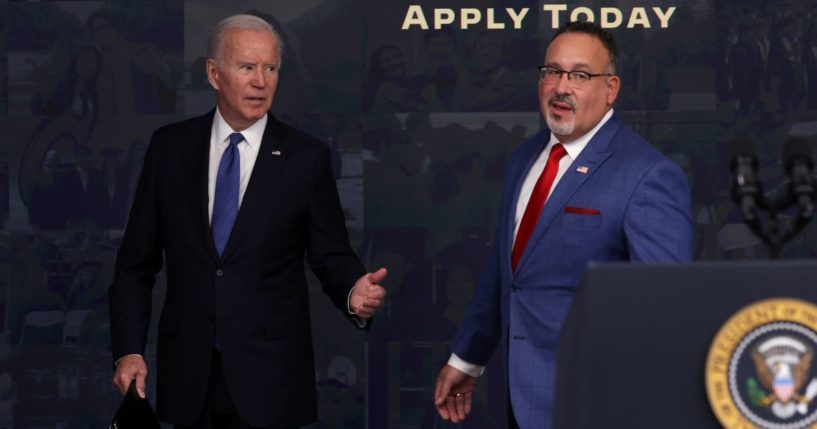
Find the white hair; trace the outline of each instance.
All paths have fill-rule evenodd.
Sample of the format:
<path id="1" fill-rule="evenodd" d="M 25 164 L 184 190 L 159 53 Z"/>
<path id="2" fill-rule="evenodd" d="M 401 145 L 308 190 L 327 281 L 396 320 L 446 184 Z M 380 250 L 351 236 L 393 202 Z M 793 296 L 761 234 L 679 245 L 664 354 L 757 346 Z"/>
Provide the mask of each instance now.
<path id="1" fill-rule="evenodd" d="M 243 14 L 238 14 L 226 18 L 217 23 L 213 30 L 208 43 L 207 57 L 213 59 L 220 64 L 224 46 L 224 41 L 227 31 L 235 29 L 241 29 L 261 31 L 269 31 L 274 37 L 278 46 L 278 68 L 280 68 L 284 47 L 283 40 L 271 24 L 259 17 L 253 15 Z"/>

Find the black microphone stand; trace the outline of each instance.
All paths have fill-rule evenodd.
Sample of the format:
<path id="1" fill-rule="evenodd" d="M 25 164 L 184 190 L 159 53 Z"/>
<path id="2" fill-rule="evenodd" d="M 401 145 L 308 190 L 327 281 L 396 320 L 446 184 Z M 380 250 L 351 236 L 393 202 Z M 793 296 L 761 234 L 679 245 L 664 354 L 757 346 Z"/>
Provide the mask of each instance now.
<path id="1" fill-rule="evenodd" d="M 812 167 L 811 147 L 805 139 L 790 138 L 784 145 L 784 162 L 789 179 L 788 192 L 772 201 L 768 201 L 757 178 L 757 163 L 750 142 L 744 139 L 733 142 L 734 154 L 731 165 L 733 174 L 732 198 L 740 206 L 745 224 L 768 246 L 771 259 L 779 259 L 784 246 L 810 223 L 814 215 L 815 184 L 817 180 Z M 782 224 L 778 218 L 778 213 L 792 206 L 796 206 L 797 214 L 792 224 Z M 765 223 L 761 218 L 760 213 L 761 209 L 766 211 Z"/>

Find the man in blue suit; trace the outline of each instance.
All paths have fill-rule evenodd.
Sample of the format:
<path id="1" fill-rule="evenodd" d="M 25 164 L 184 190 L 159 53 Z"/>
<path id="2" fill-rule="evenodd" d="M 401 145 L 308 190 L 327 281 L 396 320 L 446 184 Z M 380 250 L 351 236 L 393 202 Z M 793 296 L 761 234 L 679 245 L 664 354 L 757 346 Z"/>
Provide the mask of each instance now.
<path id="1" fill-rule="evenodd" d="M 683 262 L 692 260 L 692 237 L 689 188 L 682 170 L 615 117 L 612 107 L 620 88 L 620 78 L 615 74 L 616 44 L 612 36 L 594 23 L 572 22 L 557 31 L 547 51 L 538 86 L 540 109 L 549 128 L 528 139 L 515 151 L 510 162 L 500 210 L 500 221 L 494 245 L 467 315 L 451 343 L 452 355 L 436 381 L 435 404 L 442 418 L 456 422 L 464 420 L 470 410 L 473 389 L 500 338 L 509 381 L 509 421 L 511 428 L 538 429 L 551 427 L 556 360 L 556 348 L 563 322 L 585 267 L 591 261 Z"/>

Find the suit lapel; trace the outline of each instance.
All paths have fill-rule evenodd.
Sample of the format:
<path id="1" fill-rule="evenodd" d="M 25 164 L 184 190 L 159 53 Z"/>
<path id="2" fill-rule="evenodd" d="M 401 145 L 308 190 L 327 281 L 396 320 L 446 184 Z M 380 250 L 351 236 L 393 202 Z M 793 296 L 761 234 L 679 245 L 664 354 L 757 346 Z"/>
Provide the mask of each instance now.
<path id="1" fill-rule="evenodd" d="M 582 151 L 577 159 L 573 161 L 556 186 L 552 191 L 543 208 L 534 230 L 517 267 L 517 272 L 520 272 L 541 239 L 553 222 L 562 212 L 566 203 L 570 198 L 601 166 L 612 153 L 609 149 L 609 144 L 613 137 L 619 130 L 621 124 L 614 115 L 596 134 Z M 578 167 L 587 167 L 586 173 L 577 172 Z"/>
<path id="2" fill-rule="evenodd" d="M 202 244 L 211 258 L 218 259 L 210 228 L 208 209 L 208 175 L 210 136 L 215 109 L 191 124 L 189 137 L 183 140 L 183 160 L 185 182 L 187 190 L 188 203 L 197 234 L 203 240 Z"/>
<path id="3" fill-rule="evenodd" d="M 236 249 L 242 240 L 251 229 L 252 223 L 256 218 L 272 188 L 278 175 L 288 156 L 288 150 L 286 150 L 285 137 L 280 135 L 281 126 L 274 117 L 270 114 L 248 185 L 243 197 L 233 229 L 222 256 L 222 261 L 226 261 Z"/>

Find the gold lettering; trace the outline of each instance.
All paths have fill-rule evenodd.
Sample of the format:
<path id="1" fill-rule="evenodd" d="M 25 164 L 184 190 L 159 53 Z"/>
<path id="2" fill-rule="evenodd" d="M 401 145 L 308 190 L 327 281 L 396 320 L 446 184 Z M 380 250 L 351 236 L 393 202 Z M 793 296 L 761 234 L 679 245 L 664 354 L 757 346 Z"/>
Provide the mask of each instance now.
<path id="1" fill-rule="evenodd" d="M 559 18 L 559 12 L 567 11 L 567 4 L 543 4 L 543 12 L 552 12 L 551 24 L 554 29 L 560 27 Z"/>
<path id="2" fill-rule="evenodd" d="M 603 28 L 616 28 L 620 26 L 623 20 L 623 16 L 621 12 L 618 8 L 608 7 L 602 7 L 600 10 L 600 26 Z"/>
<path id="3" fill-rule="evenodd" d="M 464 8 L 460 10 L 461 16 L 461 21 L 460 28 L 464 30 L 468 28 L 470 25 L 479 23 L 481 19 L 481 12 L 479 9 L 471 8 Z"/>
<path id="4" fill-rule="evenodd" d="M 633 28 L 637 25 L 640 25 L 644 28 L 651 28 L 651 26 L 645 8 L 641 7 L 634 7 L 631 13 L 627 26 L 627 28 Z"/>
<path id="5" fill-rule="evenodd" d="M 421 5 L 410 5 L 407 11 L 406 16 L 402 25 L 402 30 L 407 30 L 410 26 L 415 25 L 419 25 L 421 29 L 428 30 L 429 28 L 428 24 L 426 20 Z"/>
<path id="6" fill-rule="evenodd" d="M 493 8 L 488 8 L 486 13 L 487 21 L 486 28 L 490 30 L 501 29 L 505 29 L 505 22 L 499 22 L 499 23 L 495 21 L 495 12 Z M 511 8 L 507 8 L 508 10 L 512 10 Z"/>
<path id="7" fill-rule="evenodd" d="M 455 18 L 455 14 L 452 9 L 444 8 L 439 8 L 434 11 L 435 18 L 434 28 L 439 30 L 444 25 L 450 24 L 454 22 Z"/>
<path id="8" fill-rule="evenodd" d="M 593 11 L 589 8 L 585 7 L 578 7 L 572 11 L 570 15 L 570 21 L 580 21 L 579 16 L 584 15 L 587 21 L 594 22 L 595 18 Z"/>
<path id="9" fill-rule="evenodd" d="M 529 8 L 522 8 L 518 13 L 512 8 L 506 8 L 507 13 L 514 23 L 514 29 L 521 29 L 522 25 L 522 21 L 528 13 Z"/>
<path id="10" fill-rule="evenodd" d="M 653 7 L 654 12 L 660 21 L 660 28 L 668 28 L 669 24 L 669 21 L 676 9 L 676 7 L 672 6 L 674 7 L 669 7 L 665 12 L 659 7 Z"/>

